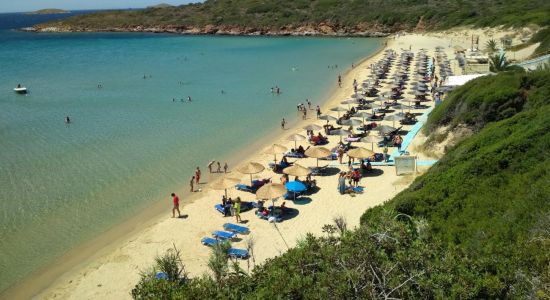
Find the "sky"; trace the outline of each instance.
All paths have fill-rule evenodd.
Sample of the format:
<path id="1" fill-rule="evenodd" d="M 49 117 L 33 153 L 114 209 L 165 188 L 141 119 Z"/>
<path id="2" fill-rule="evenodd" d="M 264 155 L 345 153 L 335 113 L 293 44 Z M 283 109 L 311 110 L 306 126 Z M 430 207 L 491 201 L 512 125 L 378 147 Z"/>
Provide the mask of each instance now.
<path id="1" fill-rule="evenodd" d="M 196 0 L 0 0 L 0 12 L 25 12 L 48 8 L 53 8 L 69 10 L 103 9 L 122 8 L 142 8 L 161 3 L 165 3 L 175 5 L 179 5 L 194 2 L 203 2 Z"/>

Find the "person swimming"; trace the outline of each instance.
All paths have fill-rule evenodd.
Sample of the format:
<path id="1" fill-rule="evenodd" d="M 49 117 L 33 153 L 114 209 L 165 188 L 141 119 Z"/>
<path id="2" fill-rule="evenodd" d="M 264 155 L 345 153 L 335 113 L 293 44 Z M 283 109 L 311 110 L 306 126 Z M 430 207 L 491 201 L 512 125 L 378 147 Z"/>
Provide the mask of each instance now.
<path id="1" fill-rule="evenodd" d="M 69 116 L 66 116 L 64 120 L 66 124 L 70 124 L 71 122 L 71 120 Z"/>
<path id="2" fill-rule="evenodd" d="M 192 102 L 191 96 L 187 96 L 187 98 L 188 102 Z"/>

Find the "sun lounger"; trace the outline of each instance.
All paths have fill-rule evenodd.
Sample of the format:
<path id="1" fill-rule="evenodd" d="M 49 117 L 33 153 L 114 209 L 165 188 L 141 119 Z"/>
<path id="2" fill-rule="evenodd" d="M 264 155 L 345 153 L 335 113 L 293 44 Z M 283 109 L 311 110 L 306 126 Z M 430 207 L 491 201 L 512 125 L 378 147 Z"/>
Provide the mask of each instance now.
<path id="1" fill-rule="evenodd" d="M 250 202 L 244 201 L 242 202 L 241 203 L 241 212 L 245 212 L 250 210 L 256 207 L 257 204 L 254 202 Z M 221 205 L 223 204 L 217 204 L 213 207 L 220 213 L 225 215 L 223 206 Z"/>
<path id="2" fill-rule="evenodd" d="M 237 233 L 233 232 L 219 231 L 215 231 L 211 234 L 215 237 L 224 240 L 231 239 L 235 237 L 236 237 Z"/>
<path id="3" fill-rule="evenodd" d="M 241 226 L 234 224 L 229 223 L 225 223 L 223 226 L 224 230 L 241 234 L 246 234 L 250 232 L 249 228 L 242 226 Z"/>
<path id="4" fill-rule="evenodd" d="M 219 240 L 209 237 L 205 237 L 201 239 L 201 242 L 203 245 L 212 247 L 218 244 L 219 242 Z"/>
<path id="5" fill-rule="evenodd" d="M 230 257 L 244 259 L 248 258 L 249 254 L 249 252 L 248 251 L 244 249 L 231 248 L 228 250 L 228 254 Z"/>
<path id="6" fill-rule="evenodd" d="M 293 158 L 303 158 L 306 156 L 302 153 L 296 152 L 288 152 L 284 154 L 285 156 Z"/>

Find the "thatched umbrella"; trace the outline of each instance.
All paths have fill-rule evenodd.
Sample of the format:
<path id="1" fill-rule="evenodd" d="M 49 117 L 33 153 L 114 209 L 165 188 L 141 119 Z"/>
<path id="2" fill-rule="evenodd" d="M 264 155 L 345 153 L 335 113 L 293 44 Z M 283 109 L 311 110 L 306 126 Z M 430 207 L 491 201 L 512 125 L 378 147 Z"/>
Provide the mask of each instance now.
<path id="1" fill-rule="evenodd" d="M 305 151 L 305 154 L 309 157 L 311 157 L 316 158 L 317 162 L 317 166 L 318 168 L 318 164 L 319 158 L 323 158 L 328 156 L 331 155 L 331 151 L 328 149 L 324 147 L 311 147 Z"/>
<path id="2" fill-rule="evenodd" d="M 258 199 L 263 199 L 272 200 L 273 205 L 273 209 L 275 207 L 275 203 L 276 199 L 286 194 L 287 193 L 287 189 L 286 188 L 283 184 L 275 183 L 268 183 L 270 184 L 266 184 L 261 187 L 256 191 L 256 195 Z"/>
<path id="3" fill-rule="evenodd" d="M 298 164 L 295 164 L 291 166 L 284 169 L 283 168 L 283 173 L 286 174 L 294 176 L 306 176 L 310 174 L 311 172 L 311 170 Z"/>
<path id="4" fill-rule="evenodd" d="M 336 111 L 338 114 L 338 118 L 340 118 L 340 112 L 346 112 L 347 110 L 346 108 L 340 107 L 339 106 L 337 107 L 332 108 L 329 110 L 334 111 Z"/>
<path id="5" fill-rule="evenodd" d="M 381 126 L 377 126 L 374 130 L 375 130 L 383 134 L 387 134 L 392 132 L 398 129 L 391 126 L 385 125 L 379 125 Z"/>
<path id="6" fill-rule="evenodd" d="M 347 130 L 341 129 L 336 129 L 338 130 L 334 130 L 330 131 L 331 136 L 332 135 L 336 135 L 340 136 L 340 143 L 342 140 L 342 136 L 348 136 L 352 134 L 352 132 Z"/>
<path id="7" fill-rule="evenodd" d="M 289 149 L 284 146 L 276 144 L 274 144 L 270 146 L 264 153 L 274 155 L 274 160 L 275 164 L 277 160 L 275 155 L 285 153 L 288 150 Z"/>
<path id="8" fill-rule="evenodd" d="M 352 116 L 355 117 L 361 118 L 363 119 L 363 123 L 366 121 L 364 120 L 372 117 L 372 114 L 365 112 L 357 112 L 357 113 Z"/>
<path id="9" fill-rule="evenodd" d="M 375 153 L 372 151 L 361 147 L 359 148 L 355 148 L 348 151 L 347 154 L 349 157 L 356 158 L 364 159 L 365 158 L 371 157 Z"/>
<path id="10" fill-rule="evenodd" d="M 372 136 L 370 135 L 365 137 L 360 140 L 361 142 L 370 143 L 371 143 L 371 149 L 373 152 L 373 147 L 374 143 L 378 143 L 382 141 L 384 139 L 378 136 Z"/>
<path id="11" fill-rule="evenodd" d="M 315 124 L 310 124 L 308 125 L 303 127 L 304 130 L 310 131 L 321 130 L 323 127 L 320 126 Z"/>
<path id="12" fill-rule="evenodd" d="M 324 120 L 328 121 L 326 122 L 328 123 L 330 121 L 336 121 L 337 119 L 338 118 L 328 115 L 323 115 L 319 117 L 319 119 Z"/>
<path id="13" fill-rule="evenodd" d="M 295 150 L 297 147 L 297 141 L 301 141 L 306 139 L 306 137 L 302 135 L 298 134 L 293 134 L 288 137 L 287 136 L 287 140 L 296 142 L 295 143 Z"/>
<path id="14" fill-rule="evenodd" d="M 251 186 L 252 184 L 252 174 L 254 174 L 262 172 L 265 168 L 264 166 L 258 163 L 254 162 L 249 162 L 237 168 L 237 171 L 244 174 L 250 174 Z"/>
<path id="15" fill-rule="evenodd" d="M 395 127 L 395 121 L 399 121 L 404 119 L 404 117 L 400 115 L 396 114 L 392 115 L 389 115 L 384 117 L 384 120 L 391 121 L 393 121 L 393 125 L 391 126 Z"/>
<path id="16" fill-rule="evenodd" d="M 227 189 L 232 188 L 237 184 L 241 181 L 240 180 L 236 178 L 229 178 L 225 177 L 223 178 L 213 183 L 212 182 L 211 188 L 215 190 L 225 190 L 225 195 L 227 198 Z"/>

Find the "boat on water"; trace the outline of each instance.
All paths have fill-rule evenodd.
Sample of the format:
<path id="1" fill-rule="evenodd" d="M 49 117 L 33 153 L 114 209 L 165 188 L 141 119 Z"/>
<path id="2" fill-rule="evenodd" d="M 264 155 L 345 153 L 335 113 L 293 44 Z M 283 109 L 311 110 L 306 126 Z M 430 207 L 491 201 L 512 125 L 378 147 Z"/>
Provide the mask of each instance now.
<path id="1" fill-rule="evenodd" d="M 27 88 L 23 86 L 19 85 L 15 88 L 14 87 L 14 92 L 20 94 L 27 94 Z"/>

